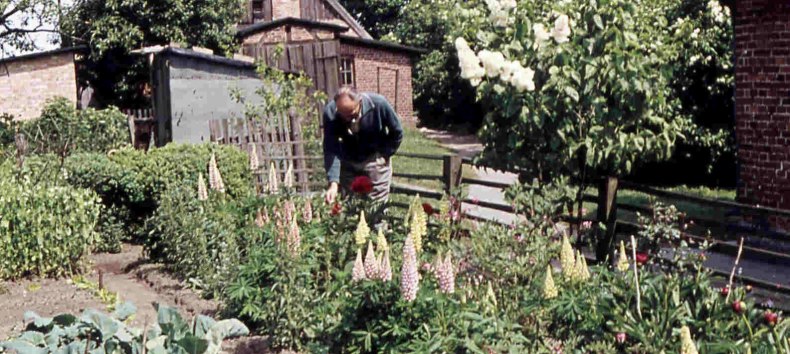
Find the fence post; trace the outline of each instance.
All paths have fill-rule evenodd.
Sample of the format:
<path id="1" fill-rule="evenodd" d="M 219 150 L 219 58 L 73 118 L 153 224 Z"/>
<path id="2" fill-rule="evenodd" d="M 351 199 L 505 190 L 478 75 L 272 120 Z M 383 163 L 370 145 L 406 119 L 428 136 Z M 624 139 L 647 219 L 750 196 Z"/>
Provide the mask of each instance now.
<path id="1" fill-rule="evenodd" d="M 462 159 L 460 155 L 455 154 L 453 155 L 447 155 L 443 157 L 443 179 L 445 190 L 448 193 L 452 191 L 460 185 L 462 173 Z"/>
<path id="2" fill-rule="evenodd" d="M 600 181 L 598 188 L 598 201 L 597 218 L 599 222 L 605 225 L 605 230 L 599 229 L 599 237 L 596 249 L 596 259 L 600 262 L 606 259 L 611 253 L 613 249 L 613 244 L 617 219 L 617 203 L 616 203 L 618 184 L 618 177 L 609 176 Z"/>
<path id="3" fill-rule="evenodd" d="M 302 191 L 306 192 L 309 190 L 308 177 L 306 170 L 306 160 L 304 160 L 305 155 L 304 144 L 303 146 L 302 122 L 301 117 L 299 117 L 293 112 L 288 112 L 291 136 L 291 141 L 294 142 L 292 151 L 294 158 L 292 163 L 294 163 L 294 168 L 299 171 L 297 174 L 299 183 L 302 187 Z"/>

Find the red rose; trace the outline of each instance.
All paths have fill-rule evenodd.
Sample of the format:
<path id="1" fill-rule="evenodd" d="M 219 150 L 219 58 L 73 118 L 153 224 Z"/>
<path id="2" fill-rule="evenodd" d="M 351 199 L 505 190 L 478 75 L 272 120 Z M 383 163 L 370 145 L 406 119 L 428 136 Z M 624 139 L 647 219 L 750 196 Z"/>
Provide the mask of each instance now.
<path id="1" fill-rule="evenodd" d="M 336 216 L 340 214 L 342 210 L 342 206 L 338 203 L 336 202 L 332 207 L 330 214 L 333 216 Z"/>
<path id="2" fill-rule="evenodd" d="M 636 255 L 636 260 L 639 265 L 644 265 L 649 260 L 649 256 L 647 253 L 643 252 L 637 252 Z"/>
<path id="3" fill-rule="evenodd" d="M 434 214 L 435 212 L 434 208 L 428 203 L 423 203 L 422 206 L 424 212 L 429 216 Z"/>
<path id="4" fill-rule="evenodd" d="M 373 189 L 373 185 L 371 179 L 367 176 L 358 176 L 352 181 L 351 185 L 351 189 L 354 193 L 366 195 L 370 193 Z"/>
<path id="5" fill-rule="evenodd" d="M 721 288 L 720 292 L 722 296 L 727 296 L 729 293 L 729 287 L 725 286 L 726 287 Z"/>
<path id="6" fill-rule="evenodd" d="M 742 313 L 743 310 L 745 305 L 742 301 L 738 300 L 736 300 L 732 303 L 732 307 L 735 312 L 739 314 Z"/>
<path id="7" fill-rule="evenodd" d="M 777 324 L 778 320 L 778 314 L 774 313 L 770 311 L 766 311 L 764 315 L 764 319 L 769 325 L 773 326 Z"/>

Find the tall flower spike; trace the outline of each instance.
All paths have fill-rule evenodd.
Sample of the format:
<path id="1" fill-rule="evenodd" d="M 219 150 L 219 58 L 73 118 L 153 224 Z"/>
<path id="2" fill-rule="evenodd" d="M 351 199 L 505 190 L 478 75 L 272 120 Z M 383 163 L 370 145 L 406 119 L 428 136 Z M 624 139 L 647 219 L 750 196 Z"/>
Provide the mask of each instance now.
<path id="1" fill-rule="evenodd" d="M 446 294 L 454 293 L 455 287 L 455 272 L 450 252 L 448 252 L 444 260 L 445 261 L 440 261 L 440 265 L 437 269 L 437 275 L 439 286 L 440 291 Z"/>
<path id="2" fill-rule="evenodd" d="M 416 252 L 412 238 L 407 236 L 403 249 L 403 262 L 401 270 L 401 284 L 400 288 L 403 299 L 408 302 L 415 300 L 419 287 L 419 277 L 416 258 Z"/>
<path id="3" fill-rule="evenodd" d="M 552 299 L 558 296 L 558 290 L 554 282 L 552 274 L 552 270 L 551 265 L 548 265 L 546 274 L 544 279 L 543 288 L 543 299 Z"/>
<path id="4" fill-rule="evenodd" d="M 286 188 L 293 188 L 294 183 L 293 168 L 293 164 L 289 162 L 288 165 L 283 181 L 283 186 Z"/>
<path id="5" fill-rule="evenodd" d="M 624 244 L 625 243 L 621 240 L 619 249 L 619 253 L 617 265 L 616 267 L 619 271 L 624 272 L 628 271 L 629 267 L 628 257 L 627 256 Z"/>
<path id="6" fill-rule="evenodd" d="M 215 153 L 212 153 L 209 165 L 209 184 L 212 189 L 221 193 L 225 193 L 225 188 L 224 183 L 222 179 L 220 171 L 219 171 L 216 158 Z"/>
<path id="7" fill-rule="evenodd" d="M 364 262 L 365 274 L 368 279 L 375 279 L 378 277 L 380 262 L 377 262 L 374 249 L 371 241 L 369 241 L 365 258 Z"/>
<path id="8" fill-rule="evenodd" d="M 290 231 L 288 235 L 287 244 L 289 252 L 292 256 L 299 256 L 301 247 L 301 242 L 300 231 L 297 223 L 295 219 L 292 219 Z"/>
<path id="9" fill-rule="evenodd" d="M 357 282 L 366 279 L 365 270 L 362 256 L 360 247 L 357 250 L 356 259 L 353 267 L 352 274 L 352 281 Z"/>
<path id="10" fill-rule="evenodd" d="M 422 251 L 423 242 L 422 241 L 427 232 L 427 218 L 424 211 L 422 209 L 421 205 L 417 205 L 413 210 L 413 215 L 411 221 L 410 233 L 413 238 L 415 248 L 418 253 Z"/>
<path id="11" fill-rule="evenodd" d="M 385 236 L 384 233 L 383 227 L 379 227 L 376 242 L 376 248 L 378 252 L 383 252 L 388 250 L 389 246 Z"/>
<path id="12" fill-rule="evenodd" d="M 419 206 L 420 208 L 420 198 L 419 194 L 415 196 L 414 196 L 410 204 L 404 219 L 404 225 L 408 227 L 412 221 L 413 219 L 414 212 Z"/>
<path id="13" fill-rule="evenodd" d="M 690 330 L 687 326 L 683 326 L 680 331 L 681 341 L 681 349 L 680 354 L 698 354 L 695 344 L 691 336 Z"/>
<path id="14" fill-rule="evenodd" d="M 580 253 L 582 252 L 578 252 L 578 257 L 577 262 L 580 274 L 578 276 L 580 281 L 586 281 L 590 279 L 591 275 L 589 272 L 589 269 L 586 262 L 586 258 Z"/>
<path id="15" fill-rule="evenodd" d="M 389 249 L 386 249 L 383 254 L 381 261 L 380 267 L 379 278 L 383 281 L 387 282 L 392 280 L 392 271 L 390 262 L 390 258 Z"/>
<path id="16" fill-rule="evenodd" d="M 270 163 L 268 183 L 266 189 L 268 193 L 277 193 L 279 190 L 279 186 L 277 172 L 274 162 Z"/>
<path id="17" fill-rule="evenodd" d="M 208 196 L 207 187 L 204 179 L 202 173 L 199 174 L 198 183 L 198 200 L 203 201 L 207 200 Z"/>
<path id="18" fill-rule="evenodd" d="M 370 229 L 367 224 L 365 217 L 364 211 L 360 211 L 360 217 L 355 234 L 355 240 L 356 244 L 360 247 L 364 246 L 368 238 L 370 233 Z"/>
<path id="19" fill-rule="evenodd" d="M 310 199 L 306 199 L 305 202 L 304 209 L 302 214 L 303 218 L 304 223 L 311 223 L 313 219 L 313 214 L 312 205 Z"/>
<path id="20" fill-rule="evenodd" d="M 250 166 L 250 170 L 254 172 L 255 171 L 257 171 L 260 166 L 259 165 L 258 153 L 257 152 L 256 144 L 251 144 L 250 158 L 249 160 Z"/>
<path id="21" fill-rule="evenodd" d="M 493 289 L 492 283 L 489 281 L 487 284 L 486 297 L 487 301 L 488 301 L 496 307 L 498 304 L 496 297 L 496 295 Z"/>
<path id="22" fill-rule="evenodd" d="M 563 277 L 567 280 L 571 279 L 573 275 L 575 267 L 575 261 L 574 252 L 568 239 L 567 235 L 563 235 L 562 239 L 562 243 L 560 253 L 560 262 L 562 270 Z"/>
<path id="23" fill-rule="evenodd" d="M 263 208 L 258 210 L 257 215 L 256 213 L 255 224 L 259 227 L 264 227 L 268 222 L 268 214 L 265 208 L 266 207 Z"/>

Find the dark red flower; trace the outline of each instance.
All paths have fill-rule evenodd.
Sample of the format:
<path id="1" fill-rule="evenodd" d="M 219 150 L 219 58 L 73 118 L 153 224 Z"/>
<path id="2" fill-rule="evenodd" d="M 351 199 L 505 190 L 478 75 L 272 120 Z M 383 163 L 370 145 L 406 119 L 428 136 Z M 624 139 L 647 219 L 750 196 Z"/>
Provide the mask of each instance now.
<path id="1" fill-rule="evenodd" d="M 649 255 L 645 252 L 637 252 L 636 255 L 636 260 L 639 265 L 643 265 L 648 262 L 649 258 Z"/>
<path id="2" fill-rule="evenodd" d="M 725 286 L 726 287 L 721 288 L 720 292 L 722 296 L 727 296 L 729 293 L 729 287 Z"/>
<path id="3" fill-rule="evenodd" d="M 766 311 L 764 314 L 764 319 L 769 325 L 773 326 L 777 324 L 778 320 L 778 314 L 774 313 L 770 311 Z"/>
<path id="4" fill-rule="evenodd" d="M 745 305 L 742 301 L 738 300 L 736 300 L 732 303 L 732 307 L 735 312 L 739 314 L 742 313 L 743 310 Z"/>
<path id="5" fill-rule="evenodd" d="M 373 185 L 371 179 L 367 176 L 358 176 L 352 181 L 351 185 L 351 189 L 354 193 L 366 195 L 370 193 L 373 189 Z"/>
<path id="6" fill-rule="evenodd" d="M 434 214 L 435 212 L 434 208 L 428 203 L 423 203 L 422 206 L 423 210 L 425 213 L 425 214 L 429 215 L 429 216 Z"/>
<path id="7" fill-rule="evenodd" d="M 330 214 L 333 216 L 336 216 L 340 214 L 342 210 L 342 208 L 341 204 L 336 202 L 332 207 Z"/>

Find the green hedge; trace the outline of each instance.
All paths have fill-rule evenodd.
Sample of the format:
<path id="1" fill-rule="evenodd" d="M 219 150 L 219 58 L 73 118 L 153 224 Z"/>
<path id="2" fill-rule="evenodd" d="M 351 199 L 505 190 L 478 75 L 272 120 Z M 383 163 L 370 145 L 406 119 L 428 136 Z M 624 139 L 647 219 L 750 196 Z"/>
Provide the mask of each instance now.
<path id="1" fill-rule="evenodd" d="M 98 237 L 95 230 L 101 206 L 97 197 L 92 191 L 61 186 L 50 186 L 32 183 L 29 179 L 14 179 L 5 168 L 0 177 L 0 279 L 16 278 L 26 276 L 62 276 L 76 272 Z"/>
<path id="2" fill-rule="evenodd" d="M 61 97 L 48 100 L 39 118 L 21 124 L 20 130 L 27 138 L 29 152 L 38 154 L 51 153 L 61 156 L 65 156 L 77 152 L 104 152 L 128 145 L 130 141 L 130 136 L 127 116 L 116 108 L 112 107 L 102 110 L 89 109 L 77 110 L 73 103 Z"/>

